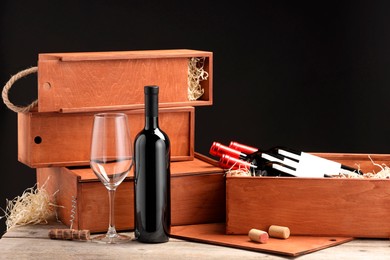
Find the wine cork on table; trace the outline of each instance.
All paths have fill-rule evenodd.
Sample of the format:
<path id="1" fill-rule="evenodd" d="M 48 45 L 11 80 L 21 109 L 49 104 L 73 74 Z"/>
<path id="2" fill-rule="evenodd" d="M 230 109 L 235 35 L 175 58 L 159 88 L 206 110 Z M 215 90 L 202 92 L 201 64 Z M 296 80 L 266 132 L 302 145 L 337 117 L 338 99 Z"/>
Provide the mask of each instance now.
<path id="1" fill-rule="evenodd" d="M 251 240 L 256 242 L 263 243 L 267 243 L 269 236 L 267 232 L 265 231 L 260 230 L 256 229 L 251 229 L 248 235 Z"/>
<path id="2" fill-rule="evenodd" d="M 290 231 L 288 227 L 273 225 L 272 224 L 269 228 L 268 233 L 270 237 L 279 238 L 287 239 L 290 235 Z"/>

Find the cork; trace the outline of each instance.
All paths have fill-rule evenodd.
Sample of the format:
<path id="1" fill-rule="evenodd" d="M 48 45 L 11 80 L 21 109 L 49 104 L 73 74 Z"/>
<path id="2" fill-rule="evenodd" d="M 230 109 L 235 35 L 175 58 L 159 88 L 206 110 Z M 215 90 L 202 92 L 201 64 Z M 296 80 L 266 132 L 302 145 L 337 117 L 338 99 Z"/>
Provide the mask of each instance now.
<path id="1" fill-rule="evenodd" d="M 248 237 L 249 235 L 250 240 L 261 243 L 267 243 L 269 236 L 267 232 L 265 231 L 260 230 L 256 229 L 251 229 L 249 232 Z"/>
<path id="2" fill-rule="evenodd" d="M 290 231 L 288 227 L 273 225 L 272 224 L 269 228 L 268 232 L 270 237 L 277 238 L 287 239 L 290 235 Z"/>

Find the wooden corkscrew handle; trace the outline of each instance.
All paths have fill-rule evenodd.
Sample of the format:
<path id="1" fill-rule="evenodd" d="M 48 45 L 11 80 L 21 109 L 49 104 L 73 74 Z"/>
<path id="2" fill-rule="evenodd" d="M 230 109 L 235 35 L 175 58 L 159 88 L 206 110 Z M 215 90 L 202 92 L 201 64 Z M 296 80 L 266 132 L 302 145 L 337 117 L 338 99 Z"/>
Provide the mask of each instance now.
<path id="1" fill-rule="evenodd" d="M 65 229 L 64 229 L 51 229 L 49 232 L 49 237 L 50 239 L 69 240 L 75 240 L 86 241 L 90 240 L 90 231 L 88 230 Z"/>

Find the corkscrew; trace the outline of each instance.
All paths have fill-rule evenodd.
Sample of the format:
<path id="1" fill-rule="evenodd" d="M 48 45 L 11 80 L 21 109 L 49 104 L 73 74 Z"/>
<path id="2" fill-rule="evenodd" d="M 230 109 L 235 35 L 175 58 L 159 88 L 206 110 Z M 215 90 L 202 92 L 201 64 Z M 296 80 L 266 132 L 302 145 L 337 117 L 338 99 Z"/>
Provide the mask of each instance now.
<path id="1" fill-rule="evenodd" d="M 71 204 L 70 217 L 70 228 L 68 229 L 51 229 L 49 232 L 49 238 L 53 239 L 68 240 L 90 241 L 90 231 L 88 230 L 79 230 L 73 229 L 73 226 L 77 211 L 77 198 L 74 196 L 72 196 Z"/>
<path id="2" fill-rule="evenodd" d="M 70 229 L 72 229 L 76 213 L 77 205 L 77 199 L 76 197 L 72 195 L 72 199 L 71 202 L 72 204 L 71 209 L 70 213 L 71 211 L 70 220 Z"/>

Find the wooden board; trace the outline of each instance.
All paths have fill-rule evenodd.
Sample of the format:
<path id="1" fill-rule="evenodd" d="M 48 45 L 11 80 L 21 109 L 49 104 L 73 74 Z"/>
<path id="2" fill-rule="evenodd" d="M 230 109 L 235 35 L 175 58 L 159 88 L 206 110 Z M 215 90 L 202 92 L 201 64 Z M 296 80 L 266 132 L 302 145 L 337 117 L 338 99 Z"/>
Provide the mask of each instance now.
<path id="1" fill-rule="evenodd" d="M 83 165 L 89 165 L 89 158 L 92 128 L 94 113 L 90 112 L 81 113 L 29 112 L 27 113 L 18 113 L 18 160 L 30 167 L 34 168 L 43 167 Z M 194 107 L 181 107 L 179 108 L 161 108 L 159 111 L 159 126 L 166 132 L 170 139 L 171 145 L 171 161 L 193 160 L 194 154 L 194 140 L 195 116 Z M 144 109 L 126 110 L 120 111 L 128 115 L 131 137 L 133 140 L 138 132 L 142 130 L 144 126 Z"/>
<path id="2" fill-rule="evenodd" d="M 48 230 L 51 228 L 66 228 L 66 226 L 56 222 L 52 222 L 47 225 L 36 225 L 18 226 L 7 231 L 0 240 L 0 244 L 1 252 L 0 259 L 115 259 L 127 259 L 131 253 L 131 259 L 184 259 L 188 260 L 209 259 L 279 259 L 295 259 L 295 257 L 284 255 L 277 253 L 271 253 L 242 248 L 239 249 L 232 246 L 212 244 L 207 241 L 198 241 L 186 239 L 171 238 L 168 243 L 152 244 L 141 243 L 134 241 L 124 244 L 101 244 L 95 243 L 74 241 L 52 240 L 48 238 Z M 315 259 L 387 259 L 390 254 L 389 239 L 356 239 L 349 242 L 329 247 L 325 249 L 312 252 L 305 252 L 305 255 L 300 255 L 298 260 Z M 134 236 L 133 232 L 126 233 L 127 235 Z M 188 234 L 183 231 L 183 235 Z"/>
<path id="3" fill-rule="evenodd" d="M 226 225 L 226 233 L 231 234 L 247 234 L 251 228 L 266 229 L 271 225 L 289 226 L 292 235 L 337 236 L 373 238 L 390 238 L 390 223 L 388 219 L 390 215 L 390 179 L 363 179 L 329 178 L 255 177 L 233 177 L 227 174 L 226 183 L 227 214 Z M 368 156 L 348 154 L 348 155 L 323 154 L 324 157 L 335 159 L 347 165 L 355 162 L 360 164 L 365 172 L 374 170 L 379 171 L 373 165 Z M 371 155 L 373 161 L 380 164 L 385 163 L 390 166 L 390 155 Z"/>
<path id="4" fill-rule="evenodd" d="M 192 161 L 171 162 L 171 224 L 176 225 L 183 225 L 216 222 L 225 220 L 225 183 L 223 170 L 206 161 L 200 155 Z M 108 225 L 108 192 L 89 167 L 49 167 L 37 169 L 37 180 L 39 188 L 45 185 L 45 189 L 51 194 L 56 193 L 56 204 L 60 206 L 57 211 L 60 220 L 68 226 L 71 226 L 72 206 L 72 200 L 76 200 L 73 227 L 80 229 L 88 229 L 92 232 L 105 232 Z M 117 187 L 115 217 L 117 230 L 132 230 L 134 226 L 134 192 L 133 172 Z"/>
<path id="5" fill-rule="evenodd" d="M 229 235 L 225 234 L 225 223 L 212 223 L 210 224 L 205 224 L 182 226 L 176 226 L 171 228 L 172 235 L 173 237 L 187 240 L 237 248 L 260 252 L 264 252 L 289 256 L 297 256 L 317 251 L 329 247 L 344 243 L 352 240 L 354 238 L 348 237 L 335 237 L 295 236 L 291 236 L 287 239 L 282 239 L 270 238 L 267 243 L 261 244 L 250 240 L 247 235 Z"/>
<path id="6" fill-rule="evenodd" d="M 82 53 L 44 53 L 39 55 L 38 68 L 38 108 L 40 112 L 72 112 L 104 110 L 133 109 L 144 107 L 144 85 L 156 85 L 160 86 L 159 103 L 161 107 L 195 106 L 212 105 L 212 52 L 192 50 L 151 50 L 149 51 L 88 52 Z M 200 83 L 205 93 L 198 100 L 192 101 L 188 99 L 188 63 L 190 58 L 204 58 L 204 69 L 208 74 L 208 78 Z"/>

